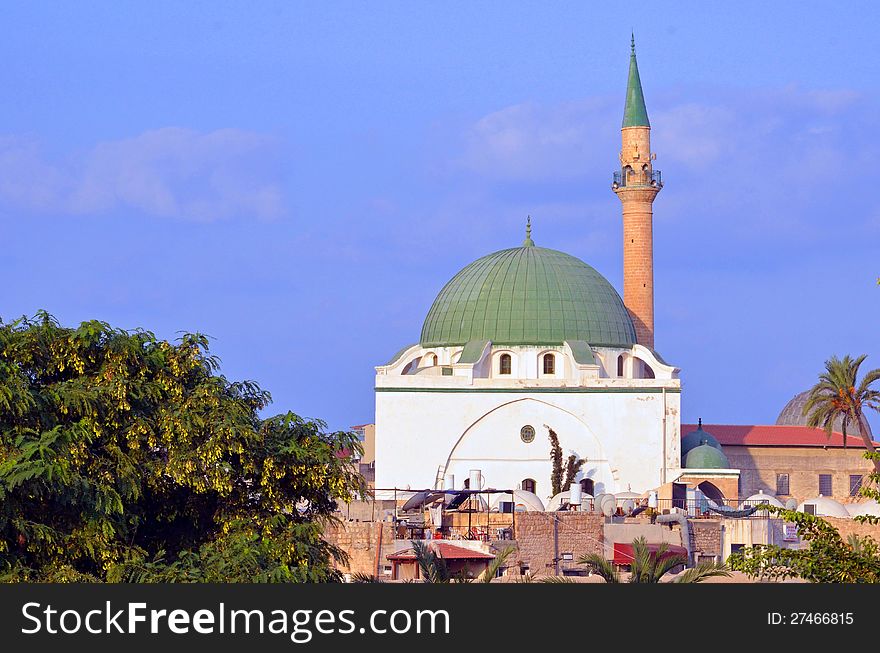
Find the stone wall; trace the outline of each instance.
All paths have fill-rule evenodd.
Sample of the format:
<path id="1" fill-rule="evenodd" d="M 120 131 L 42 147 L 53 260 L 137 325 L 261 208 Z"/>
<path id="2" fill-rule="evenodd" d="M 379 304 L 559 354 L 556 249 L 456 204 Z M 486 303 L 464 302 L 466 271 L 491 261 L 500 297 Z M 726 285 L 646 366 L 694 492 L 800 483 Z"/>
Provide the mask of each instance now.
<path id="1" fill-rule="evenodd" d="M 348 565 L 339 565 L 338 568 L 345 573 L 361 573 L 371 575 L 376 575 L 377 543 L 379 544 L 378 557 L 379 576 L 383 576 L 384 567 L 390 564 L 386 556 L 394 551 L 395 542 L 393 530 L 390 523 L 378 522 L 342 522 L 327 528 L 325 539 L 329 542 L 339 547 L 347 553 L 350 559 Z"/>
<path id="2" fill-rule="evenodd" d="M 693 550 L 695 561 L 705 559 L 716 557 L 720 560 L 722 554 L 721 545 L 721 529 L 720 520 L 710 519 L 701 519 L 699 520 L 689 520 L 689 524 L 691 532 L 691 543 Z"/>
<path id="3" fill-rule="evenodd" d="M 559 562 L 561 575 L 566 569 L 583 570 L 582 566 L 575 563 L 582 554 L 603 552 L 603 526 L 604 518 L 600 515 L 576 512 L 546 513 L 529 512 L 516 514 L 516 544 L 519 550 L 515 556 L 517 562 L 528 567 L 528 572 L 540 576 L 554 575 L 554 519 L 558 525 L 558 550 L 560 558 L 564 554 L 571 553 L 573 560 Z"/>
<path id="4" fill-rule="evenodd" d="M 867 475 L 872 469 L 871 463 L 863 458 L 864 450 L 855 448 L 834 448 L 824 449 L 820 447 L 759 447 L 723 446 L 732 468 L 740 469 L 740 497 L 745 498 L 761 490 L 776 495 L 776 474 L 789 473 L 789 495 L 778 497 L 783 501 L 792 496 L 800 502 L 806 499 L 817 497 L 819 493 L 819 474 L 832 474 L 832 498 L 843 502 L 855 500 L 850 496 L 849 475 Z"/>
<path id="5" fill-rule="evenodd" d="M 854 534 L 861 537 L 870 536 L 880 544 L 880 524 L 875 525 L 871 524 L 858 522 L 853 519 L 825 517 L 822 518 L 833 525 L 839 532 L 845 541 L 849 535 Z"/>

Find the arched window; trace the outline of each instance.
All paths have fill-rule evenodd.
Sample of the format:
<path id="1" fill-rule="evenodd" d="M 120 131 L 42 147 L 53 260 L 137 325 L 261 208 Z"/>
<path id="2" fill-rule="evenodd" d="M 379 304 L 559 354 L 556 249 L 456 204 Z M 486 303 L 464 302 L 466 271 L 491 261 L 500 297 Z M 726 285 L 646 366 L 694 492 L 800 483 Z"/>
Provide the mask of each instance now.
<path id="1" fill-rule="evenodd" d="M 503 375 L 510 375 L 511 373 L 512 359 L 510 354 L 501 354 L 499 364 L 500 366 L 499 373 Z"/>
<path id="2" fill-rule="evenodd" d="M 617 376 L 621 378 L 624 376 L 624 356 L 620 355 L 617 360 Z"/>
<path id="3" fill-rule="evenodd" d="M 524 491 L 530 492 L 534 494 L 536 493 L 536 481 L 530 478 L 526 478 L 521 483 L 521 489 Z"/>
<path id="4" fill-rule="evenodd" d="M 467 490 L 468 489 L 470 488 L 470 479 L 468 478 L 463 481 L 463 489 Z"/>
<path id="5" fill-rule="evenodd" d="M 648 364 L 643 362 L 644 378 L 649 379 L 655 379 L 655 374 L 652 368 Z"/>
<path id="6" fill-rule="evenodd" d="M 554 354 L 548 353 L 543 356 L 543 373 L 546 375 L 555 375 L 555 358 Z"/>
<path id="7" fill-rule="evenodd" d="M 587 494 L 594 496 L 594 483 L 593 479 L 585 478 L 580 481 L 580 484 L 582 493 Z"/>
<path id="8" fill-rule="evenodd" d="M 430 361 L 431 366 L 437 366 L 438 364 L 438 357 L 436 354 L 432 354 L 429 359 Z"/>

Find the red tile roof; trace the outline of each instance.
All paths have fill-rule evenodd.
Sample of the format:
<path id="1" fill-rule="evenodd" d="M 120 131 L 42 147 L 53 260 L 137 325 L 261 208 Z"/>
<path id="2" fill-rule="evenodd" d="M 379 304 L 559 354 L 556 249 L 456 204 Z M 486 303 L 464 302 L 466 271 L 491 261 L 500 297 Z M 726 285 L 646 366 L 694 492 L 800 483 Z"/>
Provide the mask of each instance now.
<path id="1" fill-rule="evenodd" d="M 430 542 L 428 545 L 440 559 L 492 559 L 496 556 L 493 555 L 446 543 L 436 542 Z M 414 551 L 411 548 L 387 555 L 388 560 L 410 560 L 415 559 Z"/>
<path id="2" fill-rule="evenodd" d="M 803 426 L 755 425 L 731 425 L 703 424 L 703 429 L 717 438 L 722 446 L 778 446 L 801 447 L 843 447 L 843 436 L 839 433 L 832 433 L 830 440 L 823 429 Z M 847 434 L 847 446 L 855 448 L 864 448 L 864 444 L 860 436 Z M 681 424 L 681 437 L 697 429 L 696 424 Z M 874 446 L 880 446 L 876 441 Z"/>

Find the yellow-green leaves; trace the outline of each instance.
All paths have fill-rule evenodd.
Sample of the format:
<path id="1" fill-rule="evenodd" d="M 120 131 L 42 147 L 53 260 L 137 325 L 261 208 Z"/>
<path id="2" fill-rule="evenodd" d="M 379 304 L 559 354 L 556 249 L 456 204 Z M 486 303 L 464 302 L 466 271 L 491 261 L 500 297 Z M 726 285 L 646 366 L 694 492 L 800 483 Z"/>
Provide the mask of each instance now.
<path id="1" fill-rule="evenodd" d="M 144 331 L 127 332 L 93 320 L 73 329 L 62 327 L 46 312 L 35 317 L 0 326 L 0 577 L 9 580 L 333 580 L 331 558 L 342 554 L 321 538 L 322 525 L 335 508 L 335 500 L 351 500 L 364 487 L 350 460 L 361 448 L 353 433 L 328 433 L 324 424 L 288 413 L 262 421 L 259 414 L 271 397 L 253 382 L 231 382 L 218 374 L 219 362 L 209 354 L 208 339 L 201 334 L 187 334 L 173 344 Z"/>

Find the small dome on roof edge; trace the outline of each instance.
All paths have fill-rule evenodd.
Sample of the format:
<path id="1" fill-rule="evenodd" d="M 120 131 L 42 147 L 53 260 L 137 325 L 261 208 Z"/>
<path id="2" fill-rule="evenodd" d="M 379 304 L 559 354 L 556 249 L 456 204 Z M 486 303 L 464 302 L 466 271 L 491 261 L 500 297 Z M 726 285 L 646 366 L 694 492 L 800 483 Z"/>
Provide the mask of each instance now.
<path id="1" fill-rule="evenodd" d="M 760 490 L 758 493 L 754 494 L 743 500 L 740 505 L 740 509 L 752 506 L 759 503 L 764 502 L 779 508 L 785 508 L 784 504 L 774 495 L 767 494 Z"/>
<path id="2" fill-rule="evenodd" d="M 690 469 L 727 469 L 730 467 L 729 462 L 725 454 L 718 448 L 712 446 L 704 441 L 704 443 L 690 450 L 684 458 L 684 467 Z"/>
<path id="3" fill-rule="evenodd" d="M 797 512 L 805 512 L 805 505 L 811 505 L 815 516 L 838 517 L 850 518 L 850 514 L 842 504 L 832 498 L 823 496 L 819 496 L 806 500 L 798 505 Z"/>
<path id="4" fill-rule="evenodd" d="M 775 424 L 779 426 L 807 426 L 807 416 L 802 413 L 810 393 L 809 389 L 796 395 L 787 403 L 780 413 L 776 420 Z M 833 424 L 833 432 L 842 433 L 842 421 L 839 417 Z M 847 430 L 848 435 L 858 436 L 858 430 L 855 424 L 850 424 Z M 870 425 L 865 421 L 868 432 L 868 436 L 873 438 Z"/>
<path id="5" fill-rule="evenodd" d="M 681 456 L 683 461 L 688 452 L 704 443 L 719 450 L 722 449 L 720 442 L 709 432 L 703 429 L 701 419 L 697 429 L 687 434 L 681 438 Z"/>

